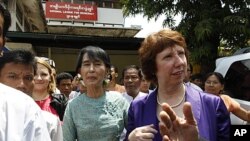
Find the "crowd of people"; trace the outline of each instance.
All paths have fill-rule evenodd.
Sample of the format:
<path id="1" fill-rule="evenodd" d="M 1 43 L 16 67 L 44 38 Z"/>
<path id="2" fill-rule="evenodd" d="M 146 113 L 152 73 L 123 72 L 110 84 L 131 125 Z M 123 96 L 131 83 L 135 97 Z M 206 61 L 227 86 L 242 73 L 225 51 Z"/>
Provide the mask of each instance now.
<path id="1" fill-rule="evenodd" d="M 250 112 L 246 110 L 224 92 L 224 78 L 220 73 L 212 72 L 208 74 L 204 78 L 199 74 L 193 75 L 193 69 L 191 64 L 188 60 L 188 52 L 186 43 L 184 38 L 179 32 L 168 29 L 163 29 L 158 32 L 153 33 L 144 39 L 138 51 L 141 66 L 133 65 L 128 65 L 123 68 L 121 77 L 122 85 L 117 83 L 118 73 L 117 67 L 112 64 L 107 52 L 100 47 L 96 46 L 87 46 L 82 48 L 79 53 L 76 63 L 75 76 L 67 72 L 56 73 L 55 62 L 49 58 L 36 56 L 31 52 L 27 50 L 17 50 L 1 53 L 0 62 L 0 108 L 2 112 L 0 118 L 0 141 L 6 141 L 20 140 L 29 141 L 76 141 L 140 141 L 144 140 L 161 141 L 199 141 L 203 140 L 212 141 L 229 140 L 230 134 L 230 112 L 234 114 L 245 121 L 250 122 Z M 4 47 L 6 32 L 10 26 L 11 20 L 9 12 L 0 4 L 0 47 Z"/>

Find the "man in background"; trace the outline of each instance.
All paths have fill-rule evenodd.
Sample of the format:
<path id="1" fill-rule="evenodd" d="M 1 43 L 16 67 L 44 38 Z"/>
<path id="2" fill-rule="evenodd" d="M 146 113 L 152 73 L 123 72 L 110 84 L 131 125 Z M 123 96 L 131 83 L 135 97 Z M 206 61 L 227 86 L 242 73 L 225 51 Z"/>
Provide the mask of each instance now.
<path id="1" fill-rule="evenodd" d="M 193 75 L 192 75 L 190 79 L 190 83 L 191 82 L 195 84 L 201 88 L 203 89 L 204 85 L 203 82 L 203 78 L 202 74 L 198 73 Z"/>
<path id="2" fill-rule="evenodd" d="M 130 65 L 128 66 L 127 66 L 123 69 L 122 76 L 124 84 L 126 91 L 127 92 L 123 93 L 123 97 L 130 103 L 135 99 L 142 96 L 146 96 L 147 94 L 140 91 L 140 87 L 142 79 L 143 78 L 141 70 L 138 66 L 134 65 Z"/>
<path id="3" fill-rule="evenodd" d="M 64 72 L 57 74 L 56 79 L 56 83 L 58 90 L 59 88 L 60 93 L 65 95 L 68 99 L 70 97 L 68 96 L 72 93 L 76 93 L 76 91 L 73 91 L 73 86 L 72 81 L 73 83 L 73 77 L 70 73 Z"/>
<path id="4" fill-rule="evenodd" d="M 199 91 L 203 91 L 199 86 L 191 82 L 190 82 L 193 71 L 193 69 L 192 64 L 188 63 L 187 65 L 187 69 L 186 76 L 184 80 L 184 81 L 186 84 L 187 85 L 188 85 Z"/>
<path id="5" fill-rule="evenodd" d="M 108 84 L 107 90 L 112 91 L 117 91 L 121 93 L 122 93 L 126 92 L 125 87 L 121 85 L 117 84 L 116 80 L 118 77 L 118 68 L 113 65 L 111 65 L 110 72 L 111 70 L 110 76 L 111 74 L 111 78 L 109 83 Z"/>

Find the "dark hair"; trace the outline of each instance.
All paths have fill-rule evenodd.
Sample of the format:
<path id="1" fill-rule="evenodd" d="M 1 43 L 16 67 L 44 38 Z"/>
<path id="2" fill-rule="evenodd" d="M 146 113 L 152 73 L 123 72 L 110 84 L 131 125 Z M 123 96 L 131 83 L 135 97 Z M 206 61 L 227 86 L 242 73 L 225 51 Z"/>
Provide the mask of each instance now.
<path id="1" fill-rule="evenodd" d="M 73 77 L 70 73 L 64 72 L 61 73 L 56 76 L 56 84 L 60 84 L 61 81 L 65 79 L 71 79 L 69 80 L 73 81 Z"/>
<path id="2" fill-rule="evenodd" d="M 128 66 L 127 66 L 123 69 L 122 74 L 122 78 L 124 78 L 125 72 L 130 69 L 136 69 L 138 71 L 138 75 L 141 80 L 143 76 L 142 73 L 141 68 L 139 66 L 135 65 L 130 65 Z"/>
<path id="3" fill-rule="evenodd" d="M 4 20 L 3 25 L 3 37 L 5 37 L 8 30 L 11 24 L 11 17 L 10 12 L 5 8 L 6 7 L 1 4 L 0 5 L 0 11 L 1 17 L 2 15 Z"/>
<path id="4" fill-rule="evenodd" d="M 102 48 L 95 46 L 87 46 L 81 49 L 79 54 L 78 56 L 76 68 L 76 73 L 79 73 L 79 71 L 82 65 L 82 61 L 84 54 L 88 54 L 89 59 L 92 61 L 96 60 L 100 60 L 104 62 L 105 66 L 110 70 L 111 64 L 109 56 Z"/>
<path id="5" fill-rule="evenodd" d="M 188 60 L 188 54 L 186 46 L 186 43 L 184 38 L 179 32 L 168 29 L 164 29 L 152 34 L 145 38 L 141 45 L 140 49 L 139 50 L 139 57 L 142 68 L 143 74 L 145 75 L 145 79 L 150 81 L 154 83 L 155 84 L 157 84 L 157 78 L 155 74 L 157 70 L 156 65 L 155 58 L 156 60 L 156 55 L 162 51 L 166 48 L 173 47 L 174 45 L 178 45 L 184 48 L 186 57 Z"/>
<path id="6" fill-rule="evenodd" d="M 191 73 L 193 72 L 193 67 L 191 63 L 186 64 L 188 65 Z"/>
<path id="7" fill-rule="evenodd" d="M 194 81 L 195 79 L 199 79 L 203 81 L 203 77 L 202 74 L 198 73 L 196 74 L 195 74 L 190 77 L 191 81 Z"/>
<path id="8" fill-rule="evenodd" d="M 37 63 L 35 57 L 35 55 L 31 52 L 27 50 L 17 49 L 19 50 L 8 51 L 10 52 L 4 52 L 2 57 L 0 57 L 0 72 L 3 69 L 4 65 L 8 63 L 12 63 L 12 62 L 16 64 L 32 65 L 32 66 L 34 70 L 34 74 L 36 74 L 37 67 Z"/>
<path id="9" fill-rule="evenodd" d="M 223 75 L 221 73 L 215 72 L 211 72 L 206 75 L 204 80 L 206 81 L 210 76 L 215 75 L 221 84 L 224 85 L 225 81 Z"/>
<path id="10" fill-rule="evenodd" d="M 118 73 L 118 68 L 116 66 L 112 65 L 111 64 L 111 68 L 114 68 L 114 72 L 117 73 Z"/>

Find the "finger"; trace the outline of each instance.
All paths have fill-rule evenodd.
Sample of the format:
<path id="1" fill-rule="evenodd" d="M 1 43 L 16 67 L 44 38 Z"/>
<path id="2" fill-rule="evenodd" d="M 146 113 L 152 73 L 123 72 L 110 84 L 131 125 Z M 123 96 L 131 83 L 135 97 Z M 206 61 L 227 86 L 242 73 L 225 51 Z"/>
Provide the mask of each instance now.
<path id="1" fill-rule="evenodd" d="M 141 129 L 140 133 L 141 131 L 141 135 L 140 139 L 144 141 L 152 141 L 152 139 L 153 139 L 155 135 L 158 131 L 155 129 L 154 124 L 149 124 L 151 125 L 147 125 L 139 128 Z"/>
<path id="2" fill-rule="evenodd" d="M 144 141 L 152 141 L 152 139 L 141 139 Z"/>
<path id="3" fill-rule="evenodd" d="M 191 104 L 189 102 L 185 102 L 183 108 L 184 117 L 185 117 L 187 124 L 196 125 L 196 120 L 194 118 L 192 111 Z"/>
<path id="4" fill-rule="evenodd" d="M 167 103 L 163 103 L 162 105 L 162 109 L 168 114 L 171 120 L 172 121 L 176 120 L 176 115 L 174 111 L 172 109 Z"/>
<path id="5" fill-rule="evenodd" d="M 171 120 L 169 116 L 165 111 L 161 111 L 159 115 L 161 122 L 163 122 L 167 128 L 171 128 L 172 125 Z"/>
<path id="6" fill-rule="evenodd" d="M 169 137 L 166 135 L 165 136 L 164 134 L 163 139 L 162 141 L 170 141 Z"/>
<path id="7" fill-rule="evenodd" d="M 164 123 L 162 122 L 160 122 L 159 125 L 159 129 L 162 136 L 163 141 L 170 141 L 170 137 L 169 139 L 170 133 L 170 129 L 166 127 Z"/>
<path id="8" fill-rule="evenodd" d="M 181 130 L 180 124 L 182 119 L 178 118 L 172 123 L 173 125 L 173 131 L 175 132 L 179 130 L 180 128 Z"/>
<path id="9" fill-rule="evenodd" d="M 160 122 L 159 125 L 160 134 L 163 136 L 165 135 L 169 135 L 169 131 L 166 125 L 162 122 Z"/>
<path id="10" fill-rule="evenodd" d="M 156 134 L 157 133 L 157 129 L 156 131 L 154 124 L 150 124 L 150 125 L 143 126 L 141 129 L 141 132 L 144 133 L 151 133 Z"/>
<path id="11" fill-rule="evenodd" d="M 153 139 L 155 135 L 152 133 L 143 133 L 141 137 L 143 137 L 141 138 L 145 140 L 146 139 Z"/>

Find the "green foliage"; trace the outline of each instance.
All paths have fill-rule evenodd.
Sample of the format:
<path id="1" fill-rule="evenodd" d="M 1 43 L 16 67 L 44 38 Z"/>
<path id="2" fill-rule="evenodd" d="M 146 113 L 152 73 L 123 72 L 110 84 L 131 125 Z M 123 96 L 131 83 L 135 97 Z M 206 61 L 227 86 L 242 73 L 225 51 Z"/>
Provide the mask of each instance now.
<path id="1" fill-rule="evenodd" d="M 197 24 L 195 28 L 194 27 L 194 31 L 197 41 L 200 42 L 204 41 L 205 39 L 211 36 L 213 29 L 212 23 L 212 19 L 206 19 L 204 20 L 203 20 L 198 23 Z"/>
<path id="2" fill-rule="evenodd" d="M 220 41 L 224 41 L 226 48 L 232 49 L 232 50 L 245 47 L 249 44 L 247 44 L 250 38 L 250 0 L 120 0 L 124 6 L 124 15 L 133 15 L 141 13 L 149 19 L 157 19 L 159 15 L 165 15 L 166 19 L 164 20 L 163 25 L 167 26 L 180 32 L 185 36 L 191 55 L 190 57 L 194 63 L 198 62 L 200 63 L 203 59 L 202 63 L 210 63 L 215 60 L 218 56 L 218 48 L 220 45 Z M 175 25 L 174 17 L 179 14 L 182 18 L 179 25 Z"/>

